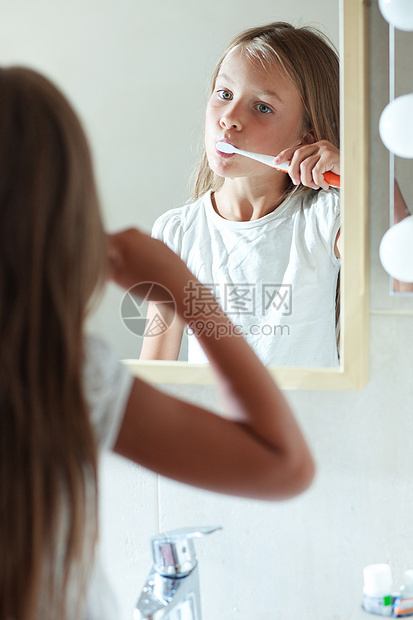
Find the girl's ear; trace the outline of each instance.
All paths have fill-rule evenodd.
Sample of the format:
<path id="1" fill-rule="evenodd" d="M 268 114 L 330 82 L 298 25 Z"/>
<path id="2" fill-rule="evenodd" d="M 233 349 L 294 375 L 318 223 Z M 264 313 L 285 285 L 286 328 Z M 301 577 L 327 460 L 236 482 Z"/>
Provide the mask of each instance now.
<path id="1" fill-rule="evenodd" d="M 316 142 L 316 139 L 314 133 L 312 129 L 311 129 L 303 136 L 302 141 L 302 143 L 303 145 L 312 144 Z"/>

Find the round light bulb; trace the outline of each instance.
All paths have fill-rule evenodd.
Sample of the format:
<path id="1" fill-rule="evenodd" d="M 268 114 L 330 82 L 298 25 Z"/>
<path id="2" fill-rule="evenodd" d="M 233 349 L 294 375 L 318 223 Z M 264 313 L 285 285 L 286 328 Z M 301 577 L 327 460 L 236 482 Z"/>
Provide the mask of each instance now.
<path id="1" fill-rule="evenodd" d="M 413 4 L 412 0 L 379 0 L 379 7 L 383 16 L 389 24 L 401 30 L 409 31 L 413 30 Z"/>
<path id="2" fill-rule="evenodd" d="M 391 227 L 385 234 L 382 239 L 379 250 L 379 254 L 382 265 L 388 274 L 393 278 L 402 282 L 413 282 L 413 216 L 409 216 L 400 222 Z"/>
<path id="3" fill-rule="evenodd" d="M 399 157 L 408 158 L 413 158 L 413 93 L 401 96 L 395 99 L 385 107 L 381 115 L 379 123 L 379 132 L 382 140 L 387 149 Z"/>

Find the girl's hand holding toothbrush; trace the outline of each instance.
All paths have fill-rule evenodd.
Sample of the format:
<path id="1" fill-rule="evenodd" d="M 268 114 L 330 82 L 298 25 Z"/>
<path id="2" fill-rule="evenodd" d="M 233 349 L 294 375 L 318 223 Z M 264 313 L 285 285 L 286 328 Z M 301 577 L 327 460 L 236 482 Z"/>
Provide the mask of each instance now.
<path id="1" fill-rule="evenodd" d="M 330 171 L 339 175 L 340 173 L 340 150 L 325 139 L 320 141 L 302 146 L 297 146 L 286 149 L 280 152 L 274 161 L 279 164 L 290 161 L 290 166 L 288 172 L 292 180 L 295 185 L 302 184 L 313 189 L 329 189 L 329 184 L 324 177 L 323 174 Z"/>

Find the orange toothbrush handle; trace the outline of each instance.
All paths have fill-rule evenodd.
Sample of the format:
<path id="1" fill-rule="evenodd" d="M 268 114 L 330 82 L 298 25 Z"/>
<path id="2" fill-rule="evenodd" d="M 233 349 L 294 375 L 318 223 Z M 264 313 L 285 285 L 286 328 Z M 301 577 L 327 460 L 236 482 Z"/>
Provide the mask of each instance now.
<path id="1" fill-rule="evenodd" d="M 340 175 L 338 175 L 330 171 L 323 173 L 324 178 L 329 185 L 333 187 L 339 188 L 340 186 Z"/>

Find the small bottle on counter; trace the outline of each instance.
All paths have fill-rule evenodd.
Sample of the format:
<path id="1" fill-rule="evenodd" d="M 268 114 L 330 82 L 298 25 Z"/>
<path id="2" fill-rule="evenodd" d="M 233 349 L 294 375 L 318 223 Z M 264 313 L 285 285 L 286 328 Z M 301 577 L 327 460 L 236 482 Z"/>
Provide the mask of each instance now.
<path id="1" fill-rule="evenodd" d="M 401 586 L 399 595 L 395 601 L 393 610 L 396 617 L 413 616 L 413 570 L 407 570 L 404 574 L 403 581 L 403 585 Z"/>
<path id="2" fill-rule="evenodd" d="M 363 600 L 363 608 L 368 612 L 382 616 L 391 617 L 393 612 L 392 579 L 391 567 L 387 564 L 374 564 L 365 567 L 363 573 L 364 577 Z"/>

